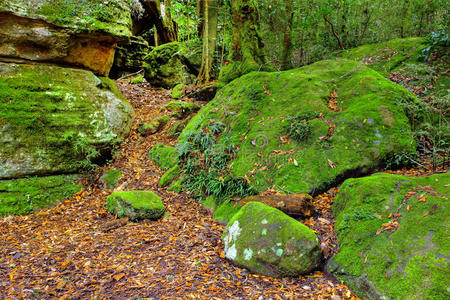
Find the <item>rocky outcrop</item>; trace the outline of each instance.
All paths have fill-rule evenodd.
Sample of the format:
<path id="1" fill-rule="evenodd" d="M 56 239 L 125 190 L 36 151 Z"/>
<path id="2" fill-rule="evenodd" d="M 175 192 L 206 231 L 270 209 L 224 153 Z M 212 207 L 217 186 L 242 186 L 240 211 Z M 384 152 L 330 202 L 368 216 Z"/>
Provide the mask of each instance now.
<path id="1" fill-rule="evenodd" d="M 97 74 L 107 76 L 114 60 L 114 53 L 117 42 L 126 40 L 130 36 L 131 20 L 129 8 L 126 2 L 121 0 L 113 1 L 70 1 L 54 0 L 50 1 L 42 0 L 29 1 L 17 0 L 0 1 L 0 61 L 40 61 L 61 63 L 78 66 L 91 70 Z"/>
<path id="2" fill-rule="evenodd" d="M 240 209 L 229 222 L 224 232 L 223 237 L 226 257 L 239 266 L 245 267 L 251 271 L 268 276 L 278 277 L 297 276 L 310 272 L 318 266 L 322 254 L 317 236 L 306 226 L 276 209 L 259 202 L 250 202 Z"/>
<path id="3" fill-rule="evenodd" d="M 448 286 L 449 282 L 447 274 L 450 254 L 450 240 L 448 232 L 449 209 L 448 205 L 450 174 L 443 174 L 417 178 L 380 173 L 364 178 L 345 180 L 333 205 L 333 213 L 336 219 L 335 228 L 337 232 L 340 251 L 327 264 L 327 269 L 348 286 L 355 294 L 364 299 L 446 299 L 450 297 Z"/>
<path id="4" fill-rule="evenodd" d="M 134 110 L 121 94 L 114 82 L 105 78 L 99 78 L 89 71 L 43 65 L 32 65 L 8 63 L 0 63 L 0 145 L 0 178 L 14 178 L 32 175 L 44 175 L 79 172 L 89 163 L 98 158 L 107 156 L 118 140 L 128 135 L 134 118 Z"/>
<path id="5" fill-rule="evenodd" d="M 127 191 L 125 192 L 115 192 L 107 197 L 106 208 L 110 212 L 119 218 L 126 217 L 133 221 L 137 221 L 147 219 L 156 220 L 163 216 L 165 211 L 165 207 L 159 196 L 152 192 L 148 191 Z"/>
<path id="6" fill-rule="evenodd" d="M 145 57 L 151 50 L 147 42 L 142 38 L 133 36 L 128 43 L 118 45 L 116 49 L 113 66 L 111 70 L 111 74 L 112 78 L 118 78 L 122 74 L 128 72 L 136 72 L 142 69 L 145 61 Z"/>

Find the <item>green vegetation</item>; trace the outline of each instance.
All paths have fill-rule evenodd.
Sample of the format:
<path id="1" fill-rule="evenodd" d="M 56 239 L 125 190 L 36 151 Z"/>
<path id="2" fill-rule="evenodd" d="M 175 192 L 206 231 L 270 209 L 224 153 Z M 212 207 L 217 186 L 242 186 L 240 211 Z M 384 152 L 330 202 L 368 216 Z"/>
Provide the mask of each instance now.
<path id="1" fill-rule="evenodd" d="M 167 170 L 174 166 L 179 161 L 177 152 L 173 147 L 167 146 L 161 143 L 157 143 L 157 144 L 153 146 L 151 150 L 149 152 L 150 159 L 154 161 L 161 169 L 166 170 Z"/>
<path id="2" fill-rule="evenodd" d="M 178 164 L 176 164 L 176 165 L 169 169 L 161 178 L 158 186 L 165 187 L 172 183 L 175 178 L 181 173 L 181 170 Z"/>
<path id="3" fill-rule="evenodd" d="M 0 217 L 9 215 L 28 214 L 38 210 L 48 208 L 62 200 L 68 198 L 83 188 L 73 182 L 79 177 L 76 175 L 59 175 L 57 176 L 24 178 L 11 180 L 0 180 Z"/>
<path id="4" fill-rule="evenodd" d="M 178 119 L 182 119 L 194 113 L 200 109 L 200 105 L 199 105 L 195 103 L 182 101 L 170 101 L 165 107 L 164 105 L 164 109 L 170 112 L 172 117 L 174 117 Z"/>
<path id="5" fill-rule="evenodd" d="M 336 218 L 335 228 L 338 234 L 340 251 L 328 265 L 332 272 L 359 296 L 365 298 L 382 298 L 407 299 L 417 297 L 427 299 L 447 299 L 450 295 L 448 289 L 449 281 L 445 270 L 448 262 L 446 258 L 450 252 L 450 244 L 448 236 L 448 186 L 450 182 L 450 174 L 444 174 L 415 178 L 380 173 L 366 178 L 350 179 L 344 182 L 333 206 L 333 212 Z"/>
<path id="6" fill-rule="evenodd" d="M 100 179 L 104 184 L 106 189 L 109 190 L 111 190 L 117 187 L 119 181 L 123 174 L 123 173 L 121 170 L 113 169 L 105 172 Z"/>
<path id="7" fill-rule="evenodd" d="M 106 209 L 118 218 L 127 217 L 132 221 L 137 221 L 147 219 L 156 220 L 163 216 L 165 209 L 164 205 L 159 196 L 152 192 L 148 191 L 127 191 L 125 192 L 115 192 L 107 197 L 106 205 Z"/>

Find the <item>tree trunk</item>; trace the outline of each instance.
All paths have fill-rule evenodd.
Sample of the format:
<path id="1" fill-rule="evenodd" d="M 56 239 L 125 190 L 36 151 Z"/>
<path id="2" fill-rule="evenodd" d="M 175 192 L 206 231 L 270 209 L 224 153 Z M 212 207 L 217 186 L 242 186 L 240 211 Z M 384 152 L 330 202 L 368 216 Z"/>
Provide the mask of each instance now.
<path id="1" fill-rule="evenodd" d="M 218 4 L 217 0 L 203 0 L 204 4 L 203 6 L 204 12 L 203 14 L 205 19 L 202 36 L 203 40 L 202 58 L 202 62 L 197 81 L 198 84 L 209 82 L 212 69 L 213 59 L 215 51 L 216 42 L 217 34 L 218 12 Z"/>
<path id="2" fill-rule="evenodd" d="M 281 69 L 286 70 L 292 68 L 291 56 L 292 50 L 292 35 L 293 15 L 294 17 L 293 8 L 293 0 L 285 0 L 285 6 L 286 24 L 284 32 L 282 52 L 281 59 Z"/>
<path id="3" fill-rule="evenodd" d="M 143 4 L 148 14 L 153 20 L 155 24 L 157 35 L 158 44 L 163 44 L 171 42 L 176 41 L 176 34 L 174 35 L 173 31 L 170 30 L 165 24 L 161 14 L 161 6 L 159 0 L 142 0 L 142 4 Z"/>
<path id="4" fill-rule="evenodd" d="M 258 14 L 256 0 L 232 0 L 232 37 L 228 62 L 222 68 L 219 78 L 219 80 L 226 83 L 247 73 L 259 70 L 266 64 L 265 55 L 263 42 L 259 33 Z"/>
<path id="5" fill-rule="evenodd" d="M 323 15 L 325 22 L 329 24 L 331 28 L 331 30 L 336 39 L 337 39 L 340 50 L 344 50 L 345 48 L 340 36 L 339 35 L 336 31 L 332 22 L 328 19 L 326 15 Z"/>

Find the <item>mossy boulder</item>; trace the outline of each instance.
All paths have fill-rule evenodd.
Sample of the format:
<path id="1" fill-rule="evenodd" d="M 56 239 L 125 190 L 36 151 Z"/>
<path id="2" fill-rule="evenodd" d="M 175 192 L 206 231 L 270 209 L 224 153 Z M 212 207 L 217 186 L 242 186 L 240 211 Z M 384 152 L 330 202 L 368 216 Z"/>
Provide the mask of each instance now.
<path id="1" fill-rule="evenodd" d="M 168 186 L 171 182 L 172 183 L 175 178 L 180 175 L 181 171 L 181 170 L 178 164 L 176 164 L 171 168 L 161 177 L 159 182 L 159 186 L 164 187 Z"/>
<path id="2" fill-rule="evenodd" d="M 145 77 L 148 82 L 155 86 L 171 89 L 172 88 L 179 84 L 190 84 L 194 82 L 199 70 L 201 62 L 201 48 L 198 44 L 186 43 L 172 42 L 154 48 L 145 58 L 146 62 L 144 65 L 145 73 Z"/>
<path id="3" fill-rule="evenodd" d="M 57 175 L 57 176 L 25 178 L 10 180 L 0 180 L 0 217 L 9 215 L 24 214 L 32 213 L 37 210 L 47 208 L 71 196 L 81 190 L 82 186 L 74 183 L 78 176 L 76 175 Z"/>
<path id="4" fill-rule="evenodd" d="M 183 101 L 172 101 L 165 105 L 163 109 L 171 113 L 171 116 L 178 119 L 182 119 L 187 117 L 196 112 L 201 108 L 201 106 L 195 103 Z"/>
<path id="5" fill-rule="evenodd" d="M 0 179 L 21 177 L 31 175 L 46 175 L 77 172 L 96 159 L 100 161 L 107 158 L 118 141 L 128 135 L 134 118 L 134 112 L 131 106 L 121 94 L 113 81 L 105 78 L 99 78 L 89 71 L 43 65 L 10 64 L 0 63 L 0 145 Z"/>
<path id="6" fill-rule="evenodd" d="M 103 189 L 111 190 L 117 187 L 119 181 L 123 175 L 123 173 L 121 170 L 113 169 L 111 170 L 105 171 L 103 175 L 100 178 L 100 182 Z"/>
<path id="7" fill-rule="evenodd" d="M 140 134 L 145 137 L 146 136 L 154 134 L 163 129 L 166 124 L 170 121 L 170 117 L 168 116 L 160 116 L 148 123 L 141 123 L 138 125 L 138 129 L 137 129 Z"/>
<path id="8" fill-rule="evenodd" d="M 321 257 L 321 251 L 318 238 L 309 228 L 278 210 L 258 202 L 250 202 L 243 207 L 233 216 L 225 230 L 223 236 L 226 257 L 235 264 L 246 268 L 253 272 L 268 276 L 278 277 L 297 276 L 308 273 L 317 268 Z"/>
<path id="9" fill-rule="evenodd" d="M 145 61 L 145 57 L 151 50 L 147 42 L 142 37 L 138 37 L 132 36 L 127 43 L 123 43 L 117 46 L 115 51 L 114 62 L 111 70 L 110 77 L 117 78 L 124 73 L 130 72 L 136 72 L 142 69 Z"/>
<path id="10" fill-rule="evenodd" d="M 217 172 L 217 180 L 225 175 L 243 179 L 258 192 L 272 188 L 284 193 L 304 193 L 315 194 L 324 191 L 351 176 L 369 173 L 384 166 L 386 161 L 394 157 L 403 157 L 415 152 L 416 145 L 412 135 L 410 121 L 399 103 L 418 103 L 418 99 L 404 88 L 395 84 L 373 70 L 356 62 L 347 60 L 326 60 L 298 69 L 275 73 L 254 72 L 233 81 L 220 90 L 214 99 L 199 111 L 188 124 L 178 139 L 181 144 L 200 145 L 204 149 L 215 143 L 214 152 L 219 144 L 229 152 L 232 159 L 225 168 Z M 218 135 L 218 127 L 223 128 Z"/>
<path id="11" fill-rule="evenodd" d="M 32 1 L 16 0 L 0 1 L 0 17 L 2 21 L 2 26 L 0 30 L 0 56 L 7 57 L 11 60 L 22 59 L 38 61 L 49 61 L 77 65 L 91 70 L 98 74 L 107 76 L 112 65 L 114 57 L 114 52 L 117 42 L 125 40 L 131 35 L 131 23 L 130 8 L 127 2 L 123 0 L 118 0 L 106 2 L 97 0 L 77 1 L 55 0 L 36 0 Z"/>
<path id="12" fill-rule="evenodd" d="M 179 84 L 175 86 L 172 91 L 172 98 L 177 99 L 179 99 L 183 97 L 184 95 L 184 91 L 185 85 L 183 84 Z"/>
<path id="13" fill-rule="evenodd" d="M 450 177 L 449 173 L 417 178 L 380 173 L 365 178 L 345 180 L 333 205 L 333 212 L 336 219 L 335 228 L 337 232 L 340 252 L 328 262 L 327 268 L 356 294 L 360 297 L 369 299 L 450 299 L 448 272 L 450 252 L 450 237 L 448 232 L 449 210 L 448 204 Z"/>
<path id="14" fill-rule="evenodd" d="M 106 206 L 107 210 L 118 218 L 127 217 L 132 221 L 137 221 L 145 219 L 156 220 L 162 217 L 165 211 L 165 207 L 159 196 L 150 191 L 127 191 L 123 192 L 115 192 L 107 197 Z"/>
<path id="15" fill-rule="evenodd" d="M 177 164 L 179 160 L 178 155 L 178 153 L 174 147 L 168 146 L 161 143 L 157 143 L 157 144 L 153 146 L 151 150 L 149 152 L 150 159 L 154 161 L 161 169 L 166 170 L 170 169 L 172 167 Z"/>

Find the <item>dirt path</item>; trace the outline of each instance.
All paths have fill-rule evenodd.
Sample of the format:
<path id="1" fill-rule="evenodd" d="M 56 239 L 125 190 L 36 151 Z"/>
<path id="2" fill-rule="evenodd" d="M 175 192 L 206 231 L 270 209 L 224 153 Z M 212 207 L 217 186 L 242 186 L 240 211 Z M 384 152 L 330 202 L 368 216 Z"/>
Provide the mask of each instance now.
<path id="1" fill-rule="evenodd" d="M 158 115 L 161 106 L 172 100 L 165 91 L 151 90 L 145 84 L 134 85 L 119 81 L 119 86 L 136 110 L 137 119 L 132 132 L 120 150 L 120 157 L 108 166 L 96 171 L 96 179 L 107 169 L 120 169 L 125 173 L 120 182 L 120 190 L 152 190 L 161 196 L 169 213 L 167 217 L 155 222 L 126 223 L 113 217 L 104 209 L 105 199 L 110 192 L 103 191 L 91 181 L 87 189 L 52 208 L 27 216 L 13 216 L 0 219 L 0 298 L 61 298 L 73 299 L 100 298 L 142 298 L 263 299 L 287 299 L 291 298 L 326 299 L 348 299 L 353 297 L 347 287 L 317 271 L 309 276 L 291 279 L 277 279 L 251 274 L 230 264 L 224 257 L 221 236 L 223 227 L 214 220 L 209 212 L 194 200 L 183 194 L 171 193 L 157 185 L 162 172 L 148 157 L 148 150 L 157 142 L 173 144 L 175 140 L 161 133 L 143 138 L 136 133 L 137 123 L 150 120 Z M 304 221 L 320 235 L 326 257 L 335 253 L 337 247 L 330 207 L 337 189 L 329 193 L 316 197 L 315 201 L 322 214 Z"/>

